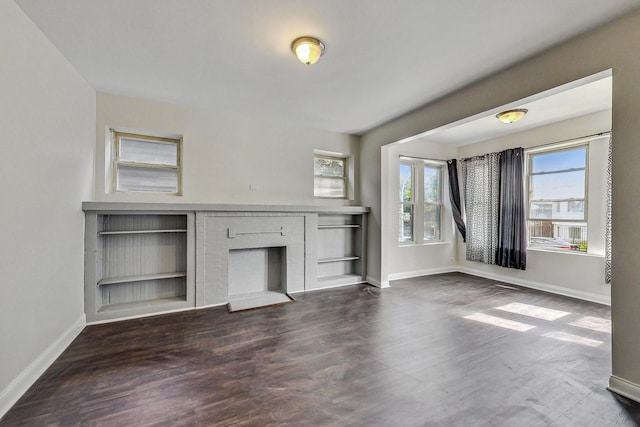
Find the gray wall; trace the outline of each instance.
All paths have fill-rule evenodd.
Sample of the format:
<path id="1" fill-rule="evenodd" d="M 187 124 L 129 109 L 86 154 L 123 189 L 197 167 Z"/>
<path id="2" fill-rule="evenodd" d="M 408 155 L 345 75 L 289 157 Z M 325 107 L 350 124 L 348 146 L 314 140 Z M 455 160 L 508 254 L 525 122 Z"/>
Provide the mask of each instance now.
<path id="1" fill-rule="evenodd" d="M 2 134 L 0 162 L 0 179 L 2 183 L 0 218 L 2 241 L 0 248 L 0 416 L 84 326 L 83 293 L 83 244 L 84 222 L 81 201 L 92 197 L 95 136 L 95 92 L 12 1 L 0 1 L 0 127 Z"/>
<path id="2" fill-rule="evenodd" d="M 635 285 L 640 275 L 640 264 L 637 259 L 640 248 L 640 168 L 636 166 L 640 155 L 639 136 L 640 132 L 640 56 L 637 52 L 640 38 L 640 12 L 636 12 L 494 75 L 363 135 L 361 142 L 361 164 L 368 166 L 361 168 L 361 203 L 371 206 L 368 273 L 374 279 L 380 280 L 380 215 L 381 211 L 380 154 L 382 145 L 474 115 L 610 68 L 613 70 L 613 109 L 614 157 L 613 162 L 614 222 L 614 247 L 612 301 L 613 335 L 613 374 L 634 384 L 640 384 L 640 306 L 640 286 Z"/>

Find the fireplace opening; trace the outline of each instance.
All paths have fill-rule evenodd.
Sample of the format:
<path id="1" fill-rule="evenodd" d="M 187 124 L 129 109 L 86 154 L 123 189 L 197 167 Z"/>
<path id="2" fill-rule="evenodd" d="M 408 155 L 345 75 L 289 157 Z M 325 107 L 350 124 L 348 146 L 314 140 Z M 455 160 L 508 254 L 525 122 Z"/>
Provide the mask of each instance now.
<path id="1" fill-rule="evenodd" d="M 289 302 L 291 298 L 287 295 L 287 288 L 286 247 L 267 247 L 265 248 L 237 249 L 229 250 L 228 268 L 229 311 L 236 311 Z"/>

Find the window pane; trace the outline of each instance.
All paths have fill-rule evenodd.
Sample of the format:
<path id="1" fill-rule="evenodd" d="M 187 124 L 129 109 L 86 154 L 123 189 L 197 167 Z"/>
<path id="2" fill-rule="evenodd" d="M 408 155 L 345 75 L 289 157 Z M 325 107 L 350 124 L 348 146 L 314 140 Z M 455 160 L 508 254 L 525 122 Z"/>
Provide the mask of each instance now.
<path id="1" fill-rule="evenodd" d="M 585 219 L 584 204 L 583 200 L 578 201 L 574 200 L 567 201 L 567 200 L 562 201 L 542 202 L 532 202 L 531 205 L 529 217 L 533 219 L 573 220 L 578 221 L 582 221 Z"/>
<path id="2" fill-rule="evenodd" d="M 344 166 L 344 159 L 336 158 L 330 158 L 314 157 L 314 176 L 345 177 Z"/>
<path id="3" fill-rule="evenodd" d="M 587 147 L 580 147 L 574 149 L 564 150 L 547 153 L 532 155 L 532 173 L 548 172 L 578 168 L 586 168 L 586 159 Z"/>
<path id="4" fill-rule="evenodd" d="M 440 212 L 441 208 L 439 204 L 425 203 L 424 206 L 424 240 L 429 241 L 435 241 L 440 240 Z"/>
<path id="5" fill-rule="evenodd" d="M 118 173 L 117 190 L 122 191 L 149 192 L 178 193 L 178 180 L 177 169 L 142 167 L 135 167 L 122 165 L 118 165 Z"/>
<path id="6" fill-rule="evenodd" d="M 432 167 L 424 167 L 424 202 L 436 203 L 440 203 L 440 173 L 441 169 Z"/>
<path id="7" fill-rule="evenodd" d="M 529 246 L 535 248 L 543 249 L 562 250 L 580 251 L 587 252 L 587 224 L 583 222 L 570 224 L 543 220 L 541 221 L 529 221 Z"/>
<path id="8" fill-rule="evenodd" d="M 174 143 L 166 143 L 147 140 L 143 140 L 121 137 L 119 145 L 119 161 L 169 165 L 176 166 L 178 157 L 178 144 Z"/>
<path id="9" fill-rule="evenodd" d="M 405 242 L 413 240 L 413 205 L 409 204 L 401 204 L 399 208 L 399 242 Z"/>
<path id="10" fill-rule="evenodd" d="M 579 171 L 552 173 L 540 175 L 535 175 L 531 176 L 531 186 L 532 192 L 531 197 L 531 201 L 566 199 L 585 199 L 585 170 L 579 170 Z"/>
<path id="11" fill-rule="evenodd" d="M 400 163 L 399 171 L 400 175 L 399 188 L 399 202 L 411 202 L 413 199 L 412 191 L 413 177 L 413 169 L 411 164 Z"/>
<path id="12" fill-rule="evenodd" d="M 345 184 L 345 180 L 341 178 L 336 178 L 314 177 L 314 197 L 337 198 L 342 198 L 346 197 Z"/>

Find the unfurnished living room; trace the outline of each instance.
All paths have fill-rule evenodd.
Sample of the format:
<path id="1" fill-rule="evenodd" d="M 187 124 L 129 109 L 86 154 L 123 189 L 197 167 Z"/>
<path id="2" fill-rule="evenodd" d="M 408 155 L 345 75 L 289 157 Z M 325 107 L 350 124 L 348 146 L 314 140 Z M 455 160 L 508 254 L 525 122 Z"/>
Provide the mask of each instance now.
<path id="1" fill-rule="evenodd" d="M 561 0 L 556 2 L 383 0 L 184 0 L 0 0 L 0 106 L 3 245 L 0 254 L 0 426 L 640 426 L 640 169 L 640 0 Z"/>

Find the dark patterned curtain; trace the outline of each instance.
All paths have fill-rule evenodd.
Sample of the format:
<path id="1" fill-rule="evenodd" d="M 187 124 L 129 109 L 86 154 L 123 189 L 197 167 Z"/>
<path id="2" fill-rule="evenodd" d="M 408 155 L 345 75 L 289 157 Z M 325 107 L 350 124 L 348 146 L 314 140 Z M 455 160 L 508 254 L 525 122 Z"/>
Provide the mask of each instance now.
<path id="1" fill-rule="evenodd" d="M 611 133 L 609 139 L 608 152 L 606 186 L 606 228 L 605 251 L 605 283 L 611 283 L 612 273 L 611 268 L 612 246 L 612 135 Z"/>
<path id="2" fill-rule="evenodd" d="M 464 188 L 464 195 L 466 214 L 466 259 L 470 261 L 476 261 L 494 265 L 498 241 L 499 193 L 499 153 L 491 153 L 481 156 L 461 160 Z"/>
<path id="3" fill-rule="evenodd" d="M 498 225 L 498 241 L 496 253 L 496 264 L 503 267 L 526 270 L 526 225 L 524 191 L 524 148 L 515 148 L 500 152 L 499 169 L 499 179 L 500 183 L 499 198 L 500 211 Z"/>
<path id="4" fill-rule="evenodd" d="M 464 242 L 466 242 L 466 229 L 464 221 L 462 217 L 460 196 L 458 176 L 457 163 L 456 159 L 447 160 L 449 188 L 449 193 L 453 217 L 454 220 Z"/>

